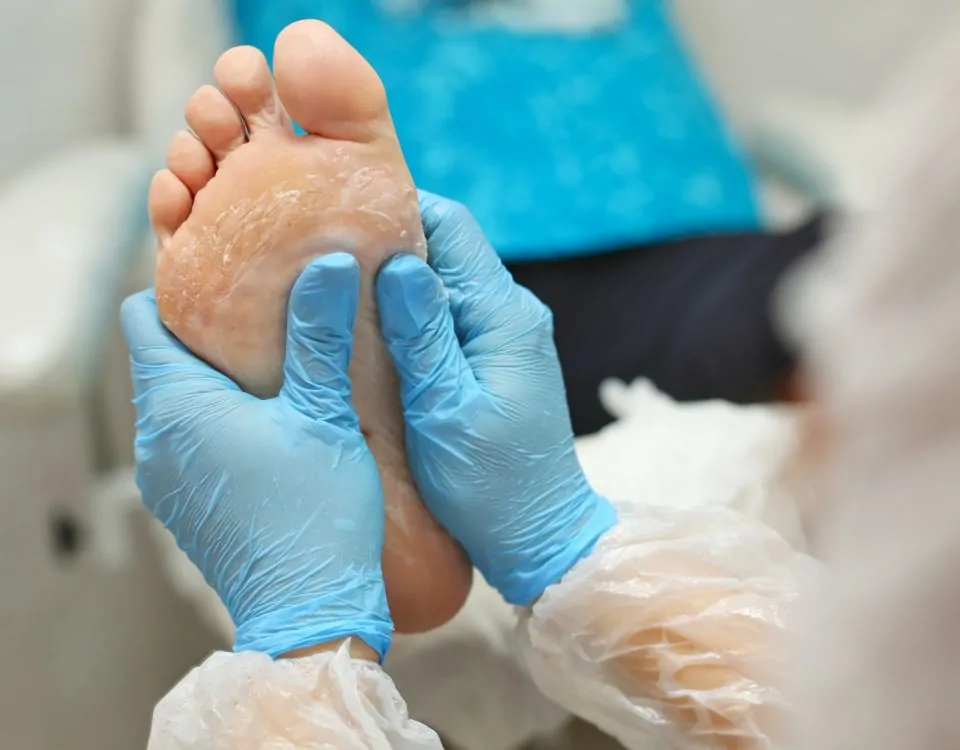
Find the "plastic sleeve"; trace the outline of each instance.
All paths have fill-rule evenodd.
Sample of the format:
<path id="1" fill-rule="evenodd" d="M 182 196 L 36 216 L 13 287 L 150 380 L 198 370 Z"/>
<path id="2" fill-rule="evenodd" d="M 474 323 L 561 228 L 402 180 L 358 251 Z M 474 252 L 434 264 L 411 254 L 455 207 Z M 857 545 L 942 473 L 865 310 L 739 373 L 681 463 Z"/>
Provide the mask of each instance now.
<path id="1" fill-rule="evenodd" d="M 660 506 L 633 504 L 618 507 L 619 523 L 600 540 L 593 552 L 546 592 L 534 606 L 522 613 L 518 627 L 521 655 L 538 687 L 554 701 L 609 733 L 630 749 L 669 747 L 700 750 L 777 748 L 789 710 L 782 689 L 793 648 L 795 607 L 803 591 L 819 579 L 819 564 L 794 550 L 764 523 L 727 508 L 681 510 Z"/>
<path id="2" fill-rule="evenodd" d="M 437 734 L 409 717 L 404 701 L 382 668 L 371 662 L 351 658 L 347 643 L 337 651 L 298 659 L 275 660 L 261 653 L 216 653 L 187 675 L 155 708 L 148 750 L 194 750 L 198 748 L 217 748 L 221 750 L 258 750 L 262 748 L 334 747 L 345 750 L 443 750 Z"/>

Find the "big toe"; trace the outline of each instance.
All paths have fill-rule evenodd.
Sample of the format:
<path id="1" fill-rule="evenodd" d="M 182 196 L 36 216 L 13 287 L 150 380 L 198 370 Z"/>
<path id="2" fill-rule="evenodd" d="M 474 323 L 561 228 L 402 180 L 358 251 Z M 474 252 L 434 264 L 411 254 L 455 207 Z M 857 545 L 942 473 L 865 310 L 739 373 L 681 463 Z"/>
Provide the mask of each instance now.
<path id="1" fill-rule="evenodd" d="M 291 117 L 308 132 L 339 140 L 369 140 L 391 130 L 384 87 L 378 75 L 361 55 L 327 24 L 316 20 L 305 20 L 290 25 L 281 32 L 275 45 L 274 70 L 279 96 Z"/>

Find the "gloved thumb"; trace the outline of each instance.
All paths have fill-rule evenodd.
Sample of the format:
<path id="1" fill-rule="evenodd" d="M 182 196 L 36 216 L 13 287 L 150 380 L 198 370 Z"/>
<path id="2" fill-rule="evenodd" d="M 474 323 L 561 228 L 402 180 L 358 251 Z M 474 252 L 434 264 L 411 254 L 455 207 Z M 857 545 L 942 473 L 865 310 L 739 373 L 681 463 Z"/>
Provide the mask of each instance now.
<path id="1" fill-rule="evenodd" d="M 336 253 L 320 257 L 308 265 L 294 284 L 288 307 L 287 338 L 282 396 L 301 412 L 318 419 L 356 426 L 357 418 L 350 402 L 350 382 L 347 372 L 352 350 L 352 332 L 358 304 L 360 277 L 360 269 L 355 257 L 345 253 Z"/>
<path id="2" fill-rule="evenodd" d="M 376 289 L 383 337 L 395 363 L 400 381 L 402 400 L 407 418 L 430 414 L 442 418 L 446 414 L 457 414 L 463 397 L 477 387 L 473 373 L 460 347 L 441 280 L 426 263 L 413 255 L 401 254 L 388 261 L 378 275 Z"/>

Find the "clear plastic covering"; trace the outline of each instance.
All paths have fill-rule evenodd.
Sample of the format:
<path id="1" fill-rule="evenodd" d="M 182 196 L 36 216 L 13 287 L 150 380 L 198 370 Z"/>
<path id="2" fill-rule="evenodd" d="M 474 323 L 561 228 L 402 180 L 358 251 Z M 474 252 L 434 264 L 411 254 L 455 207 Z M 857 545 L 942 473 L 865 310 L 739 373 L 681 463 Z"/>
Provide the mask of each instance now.
<path id="1" fill-rule="evenodd" d="M 521 615 L 518 632 L 522 657 L 540 689 L 550 698 L 614 736 L 631 749 L 750 750 L 779 747 L 788 712 L 781 688 L 793 652 L 795 604 L 819 577 L 820 565 L 797 551 L 761 521 L 727 508 L 682 509 L 651 505 L 619 505 L 620 522 L 560 583 L 548 589 L 534 607 Z M 216 654 L 187 676 L 157 707 L 149 750 L 198 750 L 202 748 L 325 747 L 411 750 L 442 747 L 434 731 L 409 719 L 404 702 L 388 676 L 376 664 L 352 659 L 343 647 L 338 652 L 283 662 L 258 654 Z"/>
<path id="2" fill-rule="evenodd" d="M 443 747 L 435 732 L 408 717 L 405 704 L 388 676 L 375 663 L 351 658 L 348 643 L 337 651 L 297 659 L 276 661 L 261 653 L 216 653 L 189 674 L 156 706 L 148 750 L 239 750 L 333 748 L 340 750 L 437 750 Z"/>
<path id="3" fill-rule="evenodd" d="M 580 562 L 561 583 L 547 590 L 537 604 L 521 618 L 519 630 L 523 657 L 542 692 L 617 738 L 629 748 L 647 750 L 662 747 L 691 749 L 774 748 L 784 727 L 785 700 L 781 688 L 791 657 L 795 606 L 804 591 L 819 578 L 819 564 L 797 552 L 765 524 L 739 512 L 723 508 L 679 509 L 650 505 L 620 505 L 620 524 L 603 538 L 591 556 Z"/>

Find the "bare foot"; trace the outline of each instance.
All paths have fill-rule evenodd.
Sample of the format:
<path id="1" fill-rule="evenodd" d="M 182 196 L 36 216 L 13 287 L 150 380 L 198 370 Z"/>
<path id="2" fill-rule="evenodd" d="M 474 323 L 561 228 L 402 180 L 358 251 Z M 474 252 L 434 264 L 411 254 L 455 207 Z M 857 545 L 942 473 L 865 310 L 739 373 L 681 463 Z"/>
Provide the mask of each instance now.
<path id="1" fill-rule="evenodd" d="M 263 54 L 249 46 L 231 49 L 220 58 L 214 72 L 218 88 L 202 86 L 187 103 L 186 119 L 193 133 L 181 132 L 171 140 L 167 169 L 156 174 L 150 190 L 150 216 L 160 244 L 156 272 L 157 301 L 162 320 L 185 345 L 256 395 L 273 396 L 281 385 L 287 299 L 294 280 L 309 261 L 322 253 L 350 250 L 358 259 L 364 274 L 350 371 L 356 408 L 381 472 L 387 507 L 387 527 L 383 566 L 390 606 L 398 631 L 418 632 L 442 625 L 460 609 L 470 588 L 471 569 L 461 550 L 423 507 L 409 475 L 403 441 L 403 422 L 394 367 L 381 341 L 372 287 L 373 277 L 385 259 L 402 250 L 427 255 L 417 196 L 394 132 L 382 83 L 368 63 L 326 24 L 310 20 L 290 25 L 278 38 L 275 50 L 275 84 Z M 310 134 L 296 137 L 288 113 Z"/>

